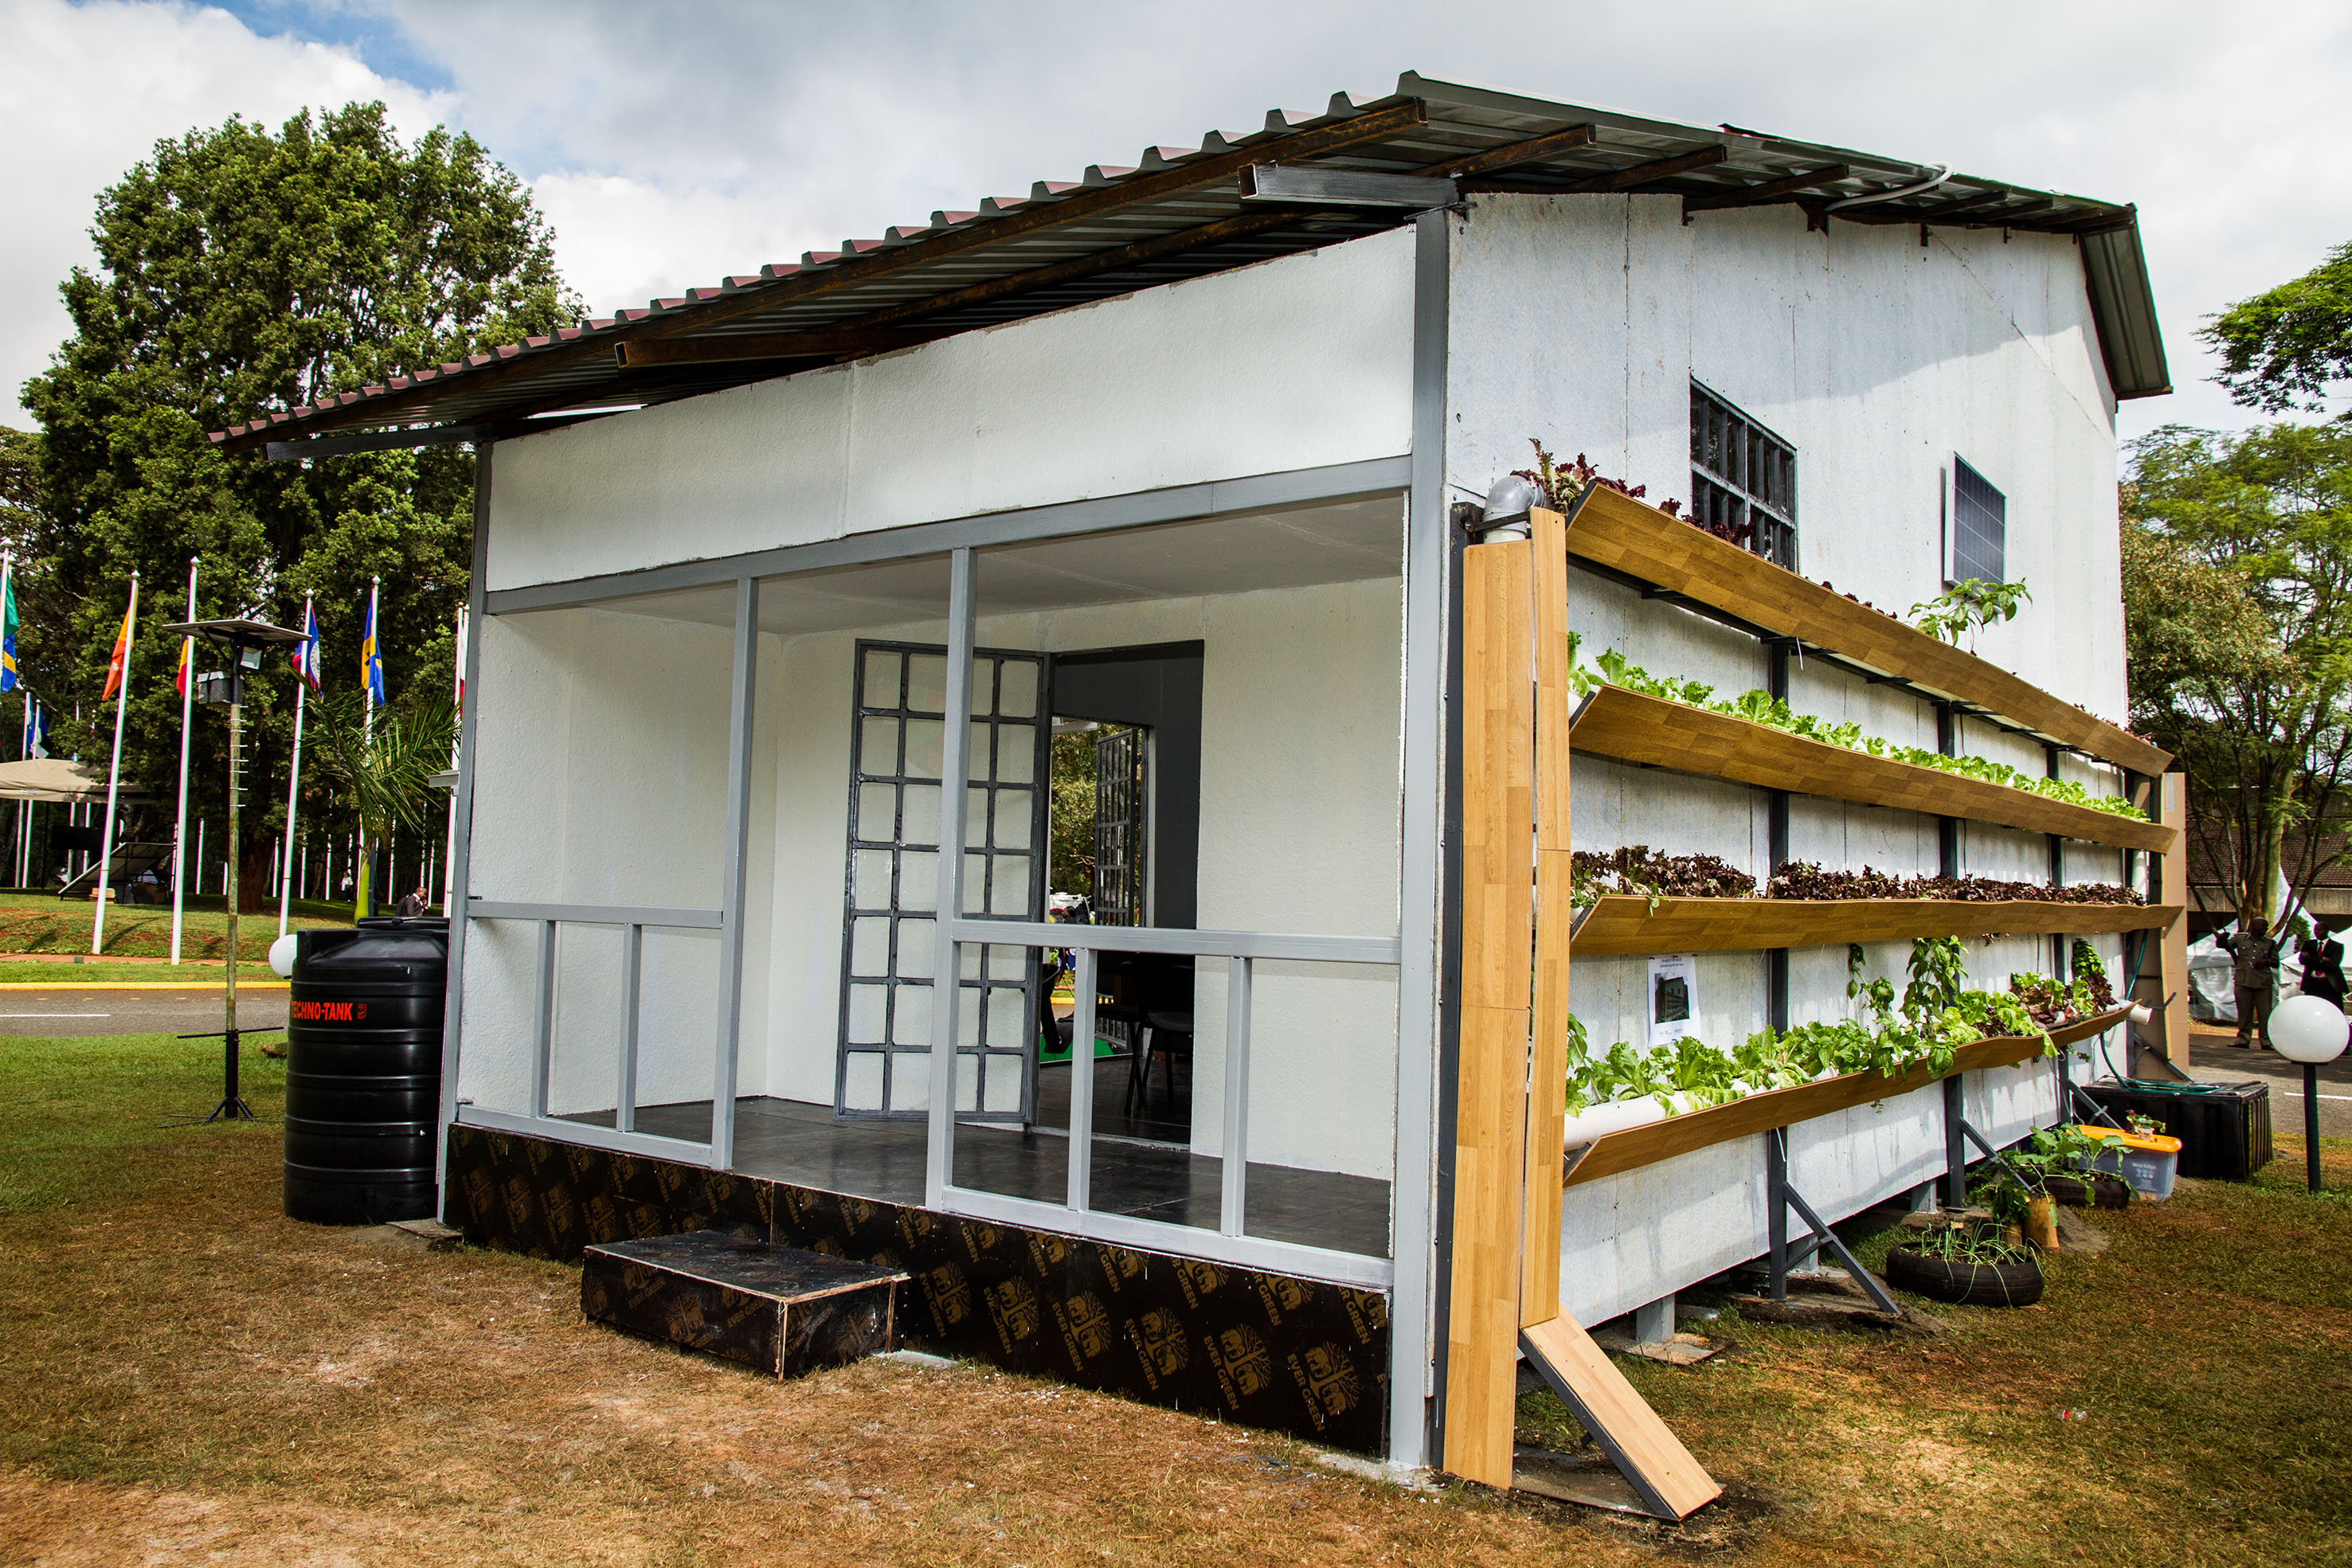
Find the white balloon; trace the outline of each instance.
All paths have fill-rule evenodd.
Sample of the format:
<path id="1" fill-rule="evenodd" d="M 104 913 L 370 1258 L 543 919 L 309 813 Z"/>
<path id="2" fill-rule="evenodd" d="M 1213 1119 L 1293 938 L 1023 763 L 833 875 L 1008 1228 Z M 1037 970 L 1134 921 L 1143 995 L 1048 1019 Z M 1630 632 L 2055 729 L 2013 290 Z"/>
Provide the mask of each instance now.
<path id="1" fill-rule="evenodd" d="M 289 932 L 275 939 L 268 951 L 268 959 L 270 968 L 281 977 L 290 977 L 294 963 L 297 945 L 297 935 Z"/>
<path id="2" fill-rule="evenodd" d="M 2348 1039 L 2346 1015 L 2334 1004 L 2319 997 L 2298 995 L 2281 1002 L 2269 1015 L 2268 1029 L 2273 1047 L 2283 1057 L 2300 1063 L 2324 1063 L 2334 1060 L 2345 1051 Z"/>

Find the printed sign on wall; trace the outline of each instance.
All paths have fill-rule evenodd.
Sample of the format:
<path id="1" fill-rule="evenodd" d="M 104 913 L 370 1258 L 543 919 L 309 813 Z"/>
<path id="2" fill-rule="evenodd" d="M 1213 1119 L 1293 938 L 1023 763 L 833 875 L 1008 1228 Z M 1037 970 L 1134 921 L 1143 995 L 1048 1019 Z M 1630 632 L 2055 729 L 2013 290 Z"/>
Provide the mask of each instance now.
<path id="1" fill-rule="evenodd" d="M 1649 1045 L 1654 1049 L 1670 1045 L 1692 1032 L 1696 1010 L 1695 954 L 1653 955 L 1649 959 Z"/>

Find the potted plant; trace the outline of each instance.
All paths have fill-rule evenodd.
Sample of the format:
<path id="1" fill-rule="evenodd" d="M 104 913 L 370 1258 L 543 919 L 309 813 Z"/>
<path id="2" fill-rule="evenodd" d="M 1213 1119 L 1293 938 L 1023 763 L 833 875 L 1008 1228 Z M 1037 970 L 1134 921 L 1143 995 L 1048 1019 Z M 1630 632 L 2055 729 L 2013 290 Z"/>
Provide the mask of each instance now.
<path id="1" fill-rule="evenodd" d="M 1896 1288 L 1949 1304 L 2025 1307 L 2042 1299 L 2045 1282 L 2041 1265 L 2032 1250 L 2003 1234 L 2006 1228 L 1997 1212 L 1991 1219 L 1958 1216 L 1888 1251 L 1885 1271 L 1887 1283 Z"/>

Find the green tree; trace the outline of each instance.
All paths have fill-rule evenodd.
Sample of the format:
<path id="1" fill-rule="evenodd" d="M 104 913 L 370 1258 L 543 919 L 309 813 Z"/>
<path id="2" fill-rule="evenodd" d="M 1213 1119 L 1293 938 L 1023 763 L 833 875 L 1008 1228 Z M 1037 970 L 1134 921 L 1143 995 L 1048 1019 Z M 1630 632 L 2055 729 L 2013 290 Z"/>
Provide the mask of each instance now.
<path id="1" fill-rule="evenodd" d="M 2340 833 L 2352 768 L 2352 429 L 2284 424 L 2233 435 L 2168 426 L 2134 444 L 2121 547 L 2133 721 L 2178 757 L 2191 789 L 2190 829 L 2208 863 L 2234 884 L 2240 913 L 2283 920 L 2303 906 L 2317 873 L 2342 858 Z M 2273 893 L 2283 875 L 2290 890 L 2288 908 L 2273 907 Z"/>
<path id="2" fill-rule="evenodd" d="M 205 433 L 553 328 L 579 315 L 555 271 L 551 232 L 518 180 L 470 138 L 437 129 L 404 144 L 378 104 L 356 104 L 269 129 L 237 119 L 167 141 L 100 197 L 93 230 L 99 270 L 76 269 L 61 287 L 75 331 L 23 395 L 41 423 L 38 515 L 23 530 L 26 679 L 63 719 L 80 702 L 82 725 L 60 724 L 59 740 L 86 757 L 105 756 L 111 735 L 95 703 L 131 570 L 142 572 L 141 622 L 123 761 L 125 775 L 168 797 L 176 768 L 180 706 L 170 682 L 178 645 L 158 628 L 184 615 L 188 558 L 202 556 L 201 614 L 250 613 L 291 625 L 308 592 L 317 594 L 330 688 L 357 684 L 357 643 L 371 578 L 383 582 L 380 638 L 394 697 L 448 690 L 452 618 L 467 590 L 470 561 L 472 459 L 452 447 L 274 463 L 215 449 Z M 258 681 L 248 710 L 246 887 L 254 907 L 264 895 L 269 836 L 281 825 L 293 695 L 290 677 Z M 191 809 L 221 819 L 224 727 L 198 721 Z"/>
<path id="3" fill-rule="evenodd" d="M 2340 246 L 2309 273 L 2234 305 L 2216 318 L 2200 333 L 2222 359 L 2221 381 L 2240 403 L 2279 413 L 2296 407 L 2320 411 L 2330 383 L 2352 379 L 2352 242 Z"/>

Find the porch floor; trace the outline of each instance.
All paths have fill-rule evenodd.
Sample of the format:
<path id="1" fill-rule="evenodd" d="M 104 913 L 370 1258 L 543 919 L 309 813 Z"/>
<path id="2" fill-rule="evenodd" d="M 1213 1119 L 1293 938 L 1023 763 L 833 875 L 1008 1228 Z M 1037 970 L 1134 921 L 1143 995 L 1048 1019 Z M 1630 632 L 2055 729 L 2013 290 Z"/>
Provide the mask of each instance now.
<path id="1" fill-rule="evenodd" d="M 835 1121 L 828 1105 L 748 1095 L 737 1101 L 735 1170 L 738 1174 L 917 1207 L 924 1197 L 928 1124 L 918 1120 Z M 1254 1237 L 1376 1256 L 1388 1254 L 1390 1184 L 1380 1179 L 1251 1162 L 1247 1186 L 1245 1231 Z M 1091 1186 L 1095 1210 L 1212 1229 L 1218 1224 L 1223 1161 L 1172 1145 L 1097 1136 Z M 1060 1132 L 962 1123 L 956 1129 L 956 1184 L 1013 1197 L 1060 1203 L 1066 1193 L 1068 1141 Z M 642 1133 L 702 1142 L 709 1135 L 710 1101 L 640 1107 L 635 1124 Z M 1098 1078 L 1110 1095 L 1105 1109 L 1116 1108 L 1127 1067 L 1118 1061 L 1118 1090 Z M 608 1112 L 565 1118 L 610 1126 L 614 1116 Z"/>

